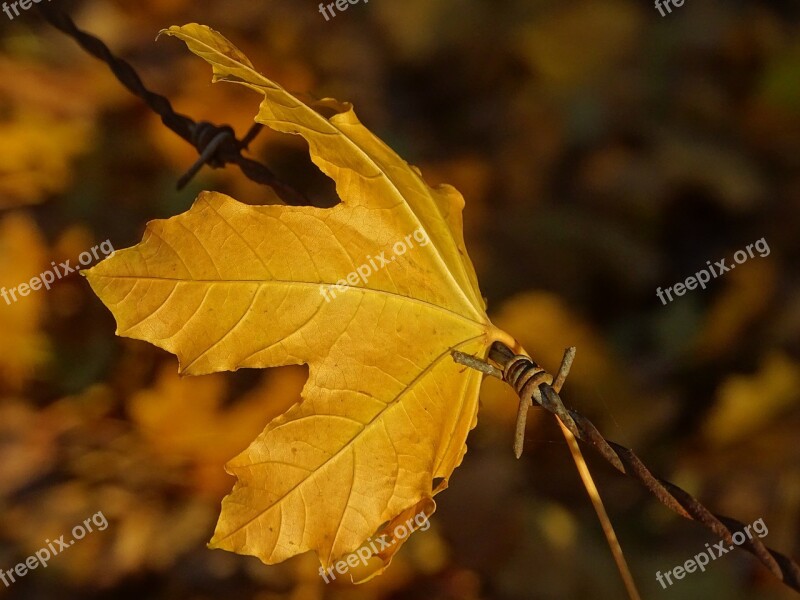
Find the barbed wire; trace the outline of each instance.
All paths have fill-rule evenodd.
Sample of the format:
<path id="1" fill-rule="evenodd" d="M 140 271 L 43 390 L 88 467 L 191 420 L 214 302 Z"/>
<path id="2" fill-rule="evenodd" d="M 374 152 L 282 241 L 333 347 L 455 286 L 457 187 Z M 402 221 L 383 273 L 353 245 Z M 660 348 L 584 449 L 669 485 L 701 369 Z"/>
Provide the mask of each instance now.
<path id="1" fill-rule="evenodd" d="M 270 186 L 286 204 L 297 206 L 310 204 L 308 199 L 301 193 L 276 177 L 268 167 L 241 154 L 249 145 L 262 129 L 262 125 L 254 124 L 242 140 L 238 140 L 232 127 L 228 125 L 217 125 L 204 121 L 196 122 L 188 116 L 176 112 L 167 98 L 148 89 L 144 84 L 135 69 L 126 61 L 115 55 L 102 40 L 78 27 L 67 13 L 54 4 L 43 3 L 36 5 L 45 20 L 54 27 L 76 41 L 83 50 L 106 64 L 120 83 L 133 94 L 139 98 L 153 111 L 159 115 L 163 124 L 193 146 L 200 156 L 197 160 L 179 180 L 177 186 L 180 190 L 206 165 L 219 169 L 229 164 L 236 164 L 245 176 L 254 182 Z"/>
<path id="2" fill-rule="evenodd" d="M 800 566 L 792 559 L 766 546 L 758 539 L 748 539 L 738 545 L 733 538 L 734 533 L 745 529 L 745 524 L 735 519 L 714 514 L 690 494 L 673 483 L 654 476 L 633 451 L 617 443 L 607 440 L 587 418 L 565 407 L 558 393 L 547 383 L 539 384 L 535 390 L 525 384 L 529 381 L 523 376 L 532 369 L 540 369 L 527 357 L 516 356 L 507 346 L 495 343 L 489 354 L 490 359 L 499 365 L 500 369 L 470 356 L 455 351 L 452 356 L 458 362 L 505 380 L 514 387 L 525 407 L 534 400 L 541 406 L 559 418 L 576 438 L 591 446 L 616 469 L 640 482 L 659 502 L 683 517 L 697 521 L 733 547 L 740 546 L 755 556 L 780 580 L 790 588 L 800 592 Z M 37 8 L 49 24 L 73 39 L 88 53 L 106 64 L 121 84 L 160 116 L 162 123 L 193 146 L 201 156 L 178 181 L 178 189 L 182 188 L 206 165 L 219 169 L 229 164 L 236 164 L 246 177 L 257 183 L 270 186 L 286 204 L 297 206 L 310 204 L 304 195 L 276 177 L 268 167 L 242 155 L 263 127 L 255 123 L 242 140 L 238 140 L 233 129 L 227 125 L 217 125 L 204 121 L 196 122 L 188 116 L 176 112 L 167 98 L 148 89 L 132 66 L 114 54 L 102 40 L 80 29 L 69 16 L 55 5 L 41 3 Z"/>
<path id="3" fill-rule="evenodd" d="M 474 357 L 453 351 L 453 358 L 457 362 L 504 380 L 512 386 L 520 399 L 520 413 L 533 401 L 560 419 L 577 439 L 591 446 L 616 469 L 640 482 L 663 505 L 685 518 L 699 522 L 731 547 L 742 547 L 760 560 L 775 577 L 794 590 L 800 592 L 800 566 L 791 558 L 766 546 L 759 539 L 749 538 L 739 544 L 733 539 L 734 533 L 744 531 L 747 525 L 735 519 L 714 514 L 690 494 L 675 484 L 655 476 L 632 450 L 604 438 L 591 421 L 578 413 L 565 407 L 558 393 L 548 381 L 553 381 L 552 376 L 542 377 L 543 370 L 527 356 L 515 355 L 511 349 L 497 341 L 490 350 L 489 357 L 499 368 Z M 574 358 L 574 347 L 565 352 L 565 362 Z"/>

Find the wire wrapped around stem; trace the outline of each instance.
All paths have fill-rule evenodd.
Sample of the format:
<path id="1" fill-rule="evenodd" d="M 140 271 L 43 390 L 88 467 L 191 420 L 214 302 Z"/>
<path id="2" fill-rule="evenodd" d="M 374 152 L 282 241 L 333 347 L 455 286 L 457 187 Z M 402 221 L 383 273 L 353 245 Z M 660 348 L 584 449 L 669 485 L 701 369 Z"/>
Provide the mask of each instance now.
<path id="1" fill-rule="evenodd" d="M 793 559 L 766 546 L 757 538 L 749 538 L 738 545 L 733 538 L 734 533 L 745 530 L 746 525 L 735 519 L 714 514 L 690 494 L 673 483 L 655 476 L 632 450 L 604 438 L 591 421 L 578 413 L 565 407 L 555 387 L 556 382 L 563 383 L 562 374 L 565 370 L 564 364 L 570 365 L 574 356 L 574 348 L 567 350 L 558 376 L 550 382 L 540 373 L 544 371 L 527 356 L 515 355 L 512 349 L 497 341 L 490 350 L 489 359 L 497 365 L 485 364 L 493 369 L 492 375 L 502 374 L 501 378 L 513 387 L 520 399 L 520 412 L 527 412 L 523 405 L 536 401 L 541 407 L 558 417 L 577 439 L 591 446 L 618 471 L 639 481 L 663 505 L 685 518 L 697 521 L 732 547 L 741 547 L 757 557 L 773 575 L 789 587 L 800 592 L 800 567 Z M 538 387 L 529 386 L 532 380 L 531 372 L 538 376 Z M 453 353 L 454 360 L 462 364 L 467 364 L 463 357 Z M 470 356 L 471 361 L 484 362 Z"/>

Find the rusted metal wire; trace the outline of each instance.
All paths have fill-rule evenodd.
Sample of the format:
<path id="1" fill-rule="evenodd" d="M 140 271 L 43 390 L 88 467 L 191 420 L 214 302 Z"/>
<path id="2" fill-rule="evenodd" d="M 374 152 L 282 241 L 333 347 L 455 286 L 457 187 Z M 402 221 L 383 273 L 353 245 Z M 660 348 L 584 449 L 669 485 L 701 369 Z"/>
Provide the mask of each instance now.
<path id="1" fill-rule="evenodd" d="M 633 451 L 612 441 L 606 440 L 589 420 L 575 411 L 567 409 L 540 367 L 528 357 L 515 355 L 508 347 L 501 343 L 494 343 L 488 357 L 499 366 L 503 374 L 503 379 L 513 387 L 523 404 L 533 401 L 558 417 L 577 439 L 591 446 L 616 469 L 640 482 L 664 505 L 683 517 L 699 522 L 715 535 L 725 541 L 730 549 L 740 546 L 757 557 L 776 577 L 789 587 L 800 592 L 800 566 L 792 559 L 766 546 L 758 539 L 748 539 L 740 544 L 735 543 L 732 535 L 745 529 L 746 525 L 738 520 L 714 514 L 690 494 L 671 482 L 654 476 Z"/>
<path id="2" fill-rule="evenodd" d="M 515 355 L 507 346 L 495 342 L 488 357 L 500 366 L 503 379 L 513 386 L 523 404 L 528 405 L 533 401 L 558 417 L 576 438 L 593 447 L 617 470 L 639 481 L 664 505 L 683 517 L 697 521 L 732 547 L 740 546 L 754 555 L 779 579 L 796 591 L 800 591 L 800 566 L 792 559 L 766 546 L 758 539 L 748 539 L 739 545 L 734 542 L 733 533 L 744 530 L 745 524 L 735 519 L 714 514 L 688 493 L 670 482 L 654 476 L 632 450 L 604 438 L 590 421 L 576 412 L 565 407 L 559 395 L 553 388 L 553 378 L 527 357 Z M 113 54 L 102 40 L 78 28 L 72 19 L 55 5 L 44 3 L 36 5 L 46 21 L 76 41 L 86 52 L 107 64 L 119 82 L 161 117 L 162 123 L 197 149 L 200 158 L 177 183 L 181 190 L 204 165 L 219 169 L 228 164 L 236 164 L 245 176 L 257 183 L 271 186 L 283 201 L 290 205 L 308 205 L 309 201 L 299 192 L 277 178 L 267 166 L 241 155 L 262 128 L 261 124 L 254 124 L 242 140 L 238 140 L 230 126 L 195 121 L 188 116 L 175 112 L 168 98 L 149 90 L 129 63 Z M 477 369 L 474 358 L 454 351 L 454 360 Z M 478 369 L 498 377 L 498 371 L 488 363 L 479 362 L 486 367 Z"/>
<path id="3" fill-rule="evenodd" d="M 228 164 L 236 164 L 246 177 L 257 183 L 270 186 L 286 204 L 297 206 L 311 204 L 304 195 L 277 178 L 268 167 L 241 154 L 262 128 L 261 124 L 254 124 L 242 140 L 238 140 L 233 129 L 227 125 L 219 126 L 205 121 L 197 122 L 185 115 L 176 112 L 167 98 L 148 89 L 135 70 L 129 63 L 115 55 L 102 40 L 78 28 L 72 19 L 55 4 L 41 3 L 36 6 L 47 22 L 57 29 L 73 39 L 89 54 L 107 64 L 114 75 L 123 86 L 140 99 L 161 118 L 162 123 L 193 146 L 201 157 L 178 182 L 178 189 L 182 189 L 205 164 L 213 168 L 221 168 Z"/>

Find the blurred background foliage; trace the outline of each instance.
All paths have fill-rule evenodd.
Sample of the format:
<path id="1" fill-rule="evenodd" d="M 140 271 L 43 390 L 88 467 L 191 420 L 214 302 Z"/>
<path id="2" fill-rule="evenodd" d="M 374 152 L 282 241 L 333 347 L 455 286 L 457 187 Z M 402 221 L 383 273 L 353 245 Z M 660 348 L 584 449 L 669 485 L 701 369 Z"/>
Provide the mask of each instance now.
<path id="1" fill-rule="evenodd" d="M 763 517 L 769 546 L 800 557 L 800 270 L 800 6 L 796 2 L 692 0 L 663 19 L 650 3 L 627 0 L 379 0 L 353 5 L 327 23 L 313 1 L 193 2 L 186 0 L 52 0 L 134 65 L 148 85 L 193 119 L 232 124 L 241 136 L 255 114 L 258 98 L 238 86 L 210 85 L 210 69 L 173 40 L 153 41 L 158 30 L 172 24 L 203 22 L 228 35 L 267 74 L 293 92 L 352 101 L 363 121 L 433 182 L 452 182 L 467 198 L 466 237 L 494 321 L 517 337 L 539 362 L 554 371 L 564 346 L 578 346 L 577 362 L 563 394 L 567 403 L 593 419 L 607 437 L 634 448 L 657 473 L 687 488 L 710 507 L 748 523 Z M 7 569 L 99 510 L 111 523 L 9 588 L 0 587 L 0 598 L 324 599 L 545 599 L 624 598 L 620 580 L 559 431 L 541 410 L 530 415 L 525 457 L 517 463 L 511 452 L 515 399 L 498 381 L 485 383 L 478 427 L 428 532 L 415 534 L 385 575 L 366 585 L 323 584 L 313 555 L 268 568 L 253 558 L 206 550 L 222 497 L 234 482 L 222 469 L 275 416 L 297 401 L 306 370 L 298 368 L 179 379 L 175 358 L 148 344 L 114 337 L 114 320 L 76 274 L 0 310 L 0 568 Z M 220 190 L 255 205 L 270 196 L 235 170 L 203 170 L 186 191 L 175 192 L 175 182 L 197 155 L 70 40 L 43 24 L 34 8 L 10 22 L 0 15 L 0 284 L 15 288 L 55 262 L 70 259 L 108 238 L 118 249 L 138 242 L 147 221 L 185 211 L 201 188 Z M 642 593 L 647 598 L 780 599 L 794 597 L 744 552 L 729 554 L 663 591 L 654 576 L 684 562 L 713 540 L 700 527 L 677 517 L 586 452 Z M 332 185 L 311 166 L 303 141 L 264 131 L 250 150 L 322 207 L 336 202 Z M 772 252 L 663 307 L 655 293 L 764 236 Z"/>

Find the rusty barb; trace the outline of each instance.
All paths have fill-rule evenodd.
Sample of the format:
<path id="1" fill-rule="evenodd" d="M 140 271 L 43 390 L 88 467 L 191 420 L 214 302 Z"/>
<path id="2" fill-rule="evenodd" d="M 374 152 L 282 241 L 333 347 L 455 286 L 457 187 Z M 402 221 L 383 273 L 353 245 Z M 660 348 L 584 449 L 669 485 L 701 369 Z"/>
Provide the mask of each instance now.
<path id="1" fill-rule="evenodd" d="M 521 455 L 524 439 L 527 412 L 534 402 L 558 418 L 577 439 L 591 446 L 618 471 L 637 480 L 663 505 L 685 518 L 699 522 L 730 546 L 737 546 L 732 538 L 734 533 L 745 529 L 745 524 L 737 520 L 712 513 L 690 494 L 669 481 L 654 476 L 633 451 L 603 437 L 594 425 L 586 418 L 564 406 L 559 393 L 568 374 L 575 356 L 575 347 L 567 349 L 555 379 L 529 357 L 517 355 L 503 343 L 495 342 L 488 353 L 489 362 L 457 351 L 452 351 L 453 361 L 506 381 L 513 387 L 520 400 L 517 421 L 514 447 L 517 458 Z M 757 537 L 739 545 L 758 558 L 775 577 L 794 590 L 800 592 L 800 566 L 792 559 L 765 546 Z"/>
<path id="2" fill-rule="evenodd" d="M 489 358 L 503 366 L 503 379 L 514 389 L 521 401 L 518 410 L 514 447 L 516 457 L 520 459 L 524 446 L 524 439 L 528 410 L 534 401 L 539 405 L 558 417 L 577 438 L 577 427 L 562 402 L 558 394 L 571 368 L 576 350 L 573 346 L 565 352 L 560 368 L 555 378 L 527 356 L 514 355 L 509 348 L 501 344 L 494 344 L 490 351 Z"/>
<path id="3" fill-rule="evenodd" d="M 684 517 L 700 522 L 716 535 L 733 546 L 732 532 L 744 529 L 744 524 L 733 519 L 714 515 L 689 494 L 672 483 L 655 477 L 632 451 L 603 437 L 589 420 L 564 406 L 559 394 L 575 354 L 574 347 L 567 350 L 556 378 L 551 376 L 528 357 L 515 355 L 506 345 L 494 343 L 488 357 L 495 364 L 455 351 L 451 352 L 455 361 L 508 382 L 516 391 L 520 399 L 515 440 L 515 452 L 519 457 L 522 452 L 527 412 L 534 402 L 557 417 L 576 438 L 593 447 L 619 471 L 638 480 L 664 505 Z M 131 65 L 114 54 L 102 40 L 78 28 L 69 16 L 54 3 L 41 3 L 36 6 L 46 21 L 76 41 L 84 51 L 107 64 L 119 82 L 159 115 L 164 125 L 195 147 L 200 157 L 178 183 L 182 187 L 205 165 L 216 168 L 235 163 L 250 180 L 272 187 L 285 203 L 297 206 L 311 204 L 305 196 L 277 178 L 266 166 L 241 154 L 262 128 L 255 124 L 241 141 L 229 126 L 194 121 L 189 117 L 176 112 L 167 98 L 149 90 Z M 759 539 L 750 539 L 741 546 L 756 556 L 776 577 L 795 590 L 800 592 L 800 567 L 791 559 L 764 546 Z"/>
<path id="4" fill-rule="evenodd" d="M 228 164 L 236 164 L 247 178 L 257 183 L 270 186 L 286 204 L 296 206 L 311 204 L 304 195 L 281 180 L 266 166 L 241 154 L 263 128 L 260 124 L 254 124 L 240 141 L 230 126 L 195 121 L 187 116 L 176 112 L 167 98 L 151 91 L 145 86 L 135 69 L 127 62 L 114 54 L 104 42 L 95 36 L 78 28 L 70 16 L 54 3 L 42 3 L 37 5 L 39 11 L 48 23 L 74 40 L 84 51 L 106 64 L 120 83 L 159 116 L 163 124 L 194 147 L 200 156 L 197 160 L 179 180 L 177 187 L 181 189 L 205 166 L 221 168 Z"/>

